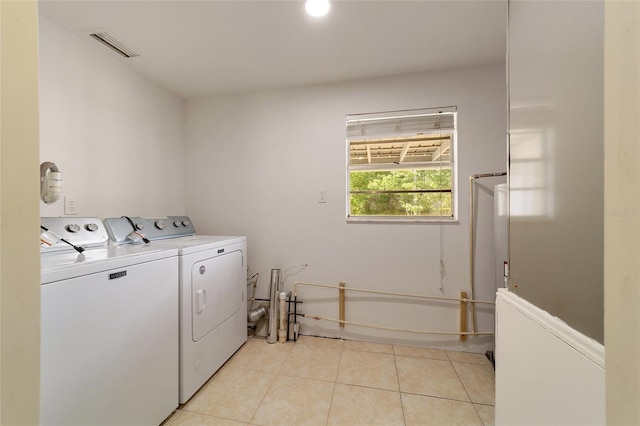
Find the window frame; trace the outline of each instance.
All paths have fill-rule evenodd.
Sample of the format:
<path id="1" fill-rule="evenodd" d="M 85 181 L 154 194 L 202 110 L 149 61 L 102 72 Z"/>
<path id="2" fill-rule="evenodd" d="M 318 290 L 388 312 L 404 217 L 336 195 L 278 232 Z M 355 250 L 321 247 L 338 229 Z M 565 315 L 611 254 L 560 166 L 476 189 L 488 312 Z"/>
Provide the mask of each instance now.
<path id="1" fill-rule="evenodd" d="M 345 119 L 346 147 L 346 219 L 347 223 L 458 223 L 458 144 L 457 106 L 448 106 L 437 108 L 429 108 L 389 111 L 367 114 L 347 114 Z M 451 135 L 450 152 L 450 157 L 446 164 L 451 170 L 451 216 L 436 216 L 364 215 L 351 215 L 351 173 L 355 169 L 376 171 L 393 170 L 414 170 L 437 169 L 443 166 L 428 166 L 423 162 L 413 163 L 418 167 L 411 167 L 411 163 L 400 164 L 362 165 L 351 166 L 351 141 L 353 137 L 348 134 L 349 117 L 358 116 L 377 115 L 400 116 L 409 116 L 418 112 L 427 114 L 431 113 L 435 114 L 442 113 L 453 115 L 453 130 L 448 130 L 436 133 L 447 133 Z M 435 133 L 434 131 L 425 131 L 424 133 Z"/>

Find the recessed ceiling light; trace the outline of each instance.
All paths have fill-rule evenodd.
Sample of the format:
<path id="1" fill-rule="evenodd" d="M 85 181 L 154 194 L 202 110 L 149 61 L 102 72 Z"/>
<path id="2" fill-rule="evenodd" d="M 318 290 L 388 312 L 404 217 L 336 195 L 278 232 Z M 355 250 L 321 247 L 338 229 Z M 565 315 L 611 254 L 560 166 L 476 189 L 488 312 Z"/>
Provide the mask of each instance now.
<path id="1" fill-rule="evenodd" d="M 323 16 L 327 14 L 330 8 L 330 4 L 328 0 L 306 0 L 305 7 L 308 14 L 315 17 L 319 17 Z"/>

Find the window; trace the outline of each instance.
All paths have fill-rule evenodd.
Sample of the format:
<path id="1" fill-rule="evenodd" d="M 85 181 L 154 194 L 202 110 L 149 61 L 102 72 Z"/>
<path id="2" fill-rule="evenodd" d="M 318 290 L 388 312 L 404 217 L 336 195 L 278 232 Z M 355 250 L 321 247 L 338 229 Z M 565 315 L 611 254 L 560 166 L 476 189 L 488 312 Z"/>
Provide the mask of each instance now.
<path id="1" fill-rule="evenodd" d="M 346 120 L 348 159 L 348 208 L 347 217 L 349 221 L 433 221 L 452 220 L 456 218 L 455 174 L 456 126 L 456 107 L 398 111 L 380 113 L 348 115 Z"/>

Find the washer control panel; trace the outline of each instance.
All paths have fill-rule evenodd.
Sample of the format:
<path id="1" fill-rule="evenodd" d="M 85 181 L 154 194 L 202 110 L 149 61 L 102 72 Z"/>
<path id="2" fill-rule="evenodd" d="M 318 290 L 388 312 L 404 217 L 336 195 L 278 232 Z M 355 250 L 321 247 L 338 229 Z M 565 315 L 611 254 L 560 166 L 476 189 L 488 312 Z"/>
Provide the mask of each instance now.
<path id="1" fill-rule="evenodd" d="M 41 252 L 55 251 L 60 250 L 74 250 L 71 246 L 61 241 L 63 239 L 74 245 L 84 247 L 97 247 L 106 245 L 109 237 L 103 222 L 99 218 L 83 217 L 41 217 Z"/>
<path id="2" fill-rule="evenodd" d="M 116 243 L 126 243 L 134 241 L 129 237 L 132 232 L 136 231 L 142 234 L 149 240 L 155 240 L 195 235 L 195 229 L 189 217 L 185 216 L 147 217 L 142 217 L 128 216 L 130 217 L 110 218 L 104 219 L 105 226 L 109 235 L 110 240 Z M 132 222 L 135 228 L 132 226 Z"/>

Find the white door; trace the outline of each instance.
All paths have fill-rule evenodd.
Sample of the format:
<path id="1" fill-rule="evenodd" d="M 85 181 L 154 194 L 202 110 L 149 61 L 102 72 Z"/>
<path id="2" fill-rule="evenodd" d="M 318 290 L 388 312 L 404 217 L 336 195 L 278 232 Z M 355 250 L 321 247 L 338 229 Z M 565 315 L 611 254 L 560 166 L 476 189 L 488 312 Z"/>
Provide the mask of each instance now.
<path id="1" fill-rule="evenodd" d="M 242 280 L 243 256 L 241 251 L 234 251 L 194 263 L 191 270 L 192 296 L 192 338 L 195 343 L 228 319 L 241 308 L 243 300 L 243 284 Z"/>

